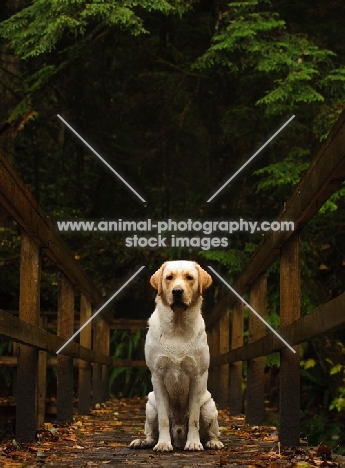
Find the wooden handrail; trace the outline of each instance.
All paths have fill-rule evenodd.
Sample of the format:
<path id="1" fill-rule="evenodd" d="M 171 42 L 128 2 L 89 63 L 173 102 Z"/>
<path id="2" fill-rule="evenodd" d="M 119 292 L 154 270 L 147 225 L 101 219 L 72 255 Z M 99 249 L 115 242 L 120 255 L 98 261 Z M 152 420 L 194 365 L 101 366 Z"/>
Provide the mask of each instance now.
<path id="1" fill-rule="evenodd" d="M 295 230 L 299 231 L 318 211 L 329 197 L 339 188 L 345 179 L 345 112 L 343 112 L 339 119 L 310 165 L 276 219 L 277 222 L 290 221 L 295 222 Z M 248 291 L 250 287 L 259 276 L 267 271 L 268 267 L 279 257 L 281 247 L 293 233 L 292 231 L 270 231 L 263 239 L 238 278 L 234 286 L 235 290 L 242 295 Z M 207 320 L 207 326 L 211 327 L 219 318 L 225 310 L 231 308 L 237 299 L 232 293 L 226 293 L 214 309 L 212 314 Z"/>
<path id="2" fill-rule="evenodd" d="M 320 306 L 307 315 L 302 317 L 291 324 L 277 330 L 280 335 L 292 346 L 303 343 L 319 336 L 325 333 L 333 332 L 345 327 L 345 292 L 336 298 Z M 282 350 L 286 346 L 273 334 L 269 334 L 252 343 L 236 348 L 227 353 L 211 358 L 211 366 L 217 366 L 234 363 L 238 361 L 246 361 L 257 357 L 269 355 L 274 352 Z"/>
<path id="3" fill-rule="evenodd" d="M 259 283 L 274 260 L 280 257 L 280 321 L 281 327 L 277 332 L 294 348 L 289 349 L 274 333 L 267 334 L 267 329 L 257 333 L 254 316 L 250 315 L 248 344 L 244 345 L 239 336 L 237 328 L 242 331 L 244 318 L 237 297 L 229 292 L 224 295 L 216 306 L 207 320 L 208 338 L 211 344 L 210 388 L 215 391 L 215 395 L 218 401 L 224 401 L 224 393 L 227 394 L 231 412 L 237 414 L 242 411 L 242 361 L 247 361 L 246 412 L 247 423 L 260 425 L 263 421 L 264 395 L 264 361 L 263 357 L 276 351 L 280 351 L 279 388 L 280 443 L 287 445 L 295 445 L 299 443 L 300 425 L 300 360 L 298 344 L 345 326 L 344 294 L 322 306 L 306 316 L 300 318 L 300 254 L 299 237 L 300 231 L 315 214 L 329 197 L 345 181 L 345 112 L 343 112 L 335 126 L 277 217 L 278 222 L 294 222 L 294 231 L 270 231 L 263 239 L 235 283 L 234 288 L 241 296 L 250 290 L 250 303 L 263 318 L 265 313 L 265 300 L 258 301 L 256 291 Z M 232 313 L 231 336 L 232 349 L 225 353 L 220 350 L 221 318 L 234 308 Z M 230 388 L 218 381 L 219 370 L 230 365 Z"/>
<path id="4" fill-rule="evenodd" d="M 73 284 L 77 286 L 83 295 L 89 299 L 91 303 L 98 307 L 102 300 L 102 295 L 78 263 L 77 263 L 73 254 L 67 245 L 62 239 L 57 229 L 38 204 L 30 192 L 17 175 L 0 150 L 0 203 L 10 215 L 36 242 L 59 269 L 63 271 Z"/>
<path id="5" fill-rule="evenodd" d="M 148 324 L 146 319 L 137 319 L 113 318 L 109 323 L 110 329 L 119 330 L 148 330 Z M 56 321 L 57 311 L 41 311 L 40 313 L 42 317 L 47 317 L 47 322 L 50 327 L 56 327 L 57 323 Z M 74 323 L 75 327 L 78 327 L 80 323 L 79 319 L 80 317 L 80 313 L 77 309 L 74 312 Z M 14 316 L 18 316 L 18 311 L 10 310 L 6 310 L 6 312 Z"/>
<path id="6" fill-rule="evenodd" d="M 14 341 L 20 343 L 42 350 L 53 353 L 65 344 L 67 340 L 61 337 L 46 331 L 43 329 L 30 324 L 0 309 L 0 313 L 1 335 Z M 113 367 L 141 367 L 145 366 L 145 361 L 134 361 L 123 359 L 114 359 L 73 342 L 70 342 L 64 350 L 64 355 L 81 359 L 84 361 L 106 365 Z"/>

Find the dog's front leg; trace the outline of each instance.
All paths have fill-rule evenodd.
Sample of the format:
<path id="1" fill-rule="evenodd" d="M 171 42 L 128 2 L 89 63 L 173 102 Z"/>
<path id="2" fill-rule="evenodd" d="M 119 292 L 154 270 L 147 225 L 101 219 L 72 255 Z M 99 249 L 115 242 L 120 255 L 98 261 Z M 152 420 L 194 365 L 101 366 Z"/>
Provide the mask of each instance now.
<path id="1" fill-rule="evenodd" d="M 201 401 L 202 395 L 206 386 L 207 378 L 207 372 L 201 376 L 197 376 L 191 379 L 190 383 L 189 396 L 189 413 L 188 434 L 186 444 L 183 450 L 194 450 L 198 451 L 203 450 L 203 446 L 200 441 L 199 427 L 200 421 L 200 411 Z"/>
<path id="2" fill-rule="evenodd" d="M 155 396 L 157 409 L 158 413 L 158 422 L 159 436 L 158 443 L 154 446 L 153 450 L 158 451 L 172 451 L 173 447 L 171 443 L 170 429 L 169 424 L 169 396 L 162 380 L 162 377 L 156 375 L 152 376 L 152 380 L 153 388 Z"/>

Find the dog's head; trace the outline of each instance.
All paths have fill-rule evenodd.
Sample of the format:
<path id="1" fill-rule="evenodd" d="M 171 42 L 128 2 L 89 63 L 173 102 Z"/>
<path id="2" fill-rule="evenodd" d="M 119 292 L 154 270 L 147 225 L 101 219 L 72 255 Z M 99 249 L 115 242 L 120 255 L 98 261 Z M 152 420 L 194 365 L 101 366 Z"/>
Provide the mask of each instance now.
<path id="1" fill-rule="evenodd" d="M 195 262 L 180 260 L 165 262 L 152 276 L 150 282 L 153 287 L 158 290 L 158 296 L 161 296 L 163 303 L 171 307 L 172 310 L 185 310 L 193 305 L 202 294 L 204 290 L 208 288 L 212 283 L 212 277 Z"/>

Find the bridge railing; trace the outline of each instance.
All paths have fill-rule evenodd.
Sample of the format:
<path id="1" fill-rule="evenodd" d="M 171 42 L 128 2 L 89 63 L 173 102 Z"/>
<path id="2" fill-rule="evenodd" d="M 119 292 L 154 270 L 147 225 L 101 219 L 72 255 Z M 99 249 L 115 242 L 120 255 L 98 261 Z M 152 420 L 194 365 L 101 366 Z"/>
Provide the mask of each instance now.
<path id="1" fill-rule="evenodd" d="M 265 317 L 267 296 L 267 268 L 280 256 L 280 328 L 278 332 L 296 351 L 295 355 L 272 333 L 267 334 L 265 326 L 253 314 L 249 315 L 249 344 L 243 345 L 243 305 L 231 294 L 226 294 L 218 303 L 207 322 L 207 326 L 211 355 L 210 388 L 221 407 L 229 406 L 233 415 L 242 412 L 242 362 L 247 361 L 246 416 L 248 424 L 262 424 L 264 411 L 264 372 L 265 356 L 276 351 L 280 351 L 280 438 L 283 445 L 296 445 L 299 439 L 300 386 L 299 344 L 319 335 L 345 326 L 344 294 L 320 307 L 306 316 L 300 317 L 300 260 L 299 239 L 300 231 L 345 179 L 345 114 L 343 114 L 308 169 L 278 217 L 278 221 L 295 221 L 295 232 L 273 231 L 266 235 L 233 287 L 241 295 L 249 293 L 251 306 Z M 75 290 L 80 292 L 80 326 L 91 317 L 92 309 L 102 305 L 102 296 L 82 269 L 48 218 L 16 175 L 6 159 L 0 153 L 0 203 L 22 229 L 20 276 L 19 317 L 0 310 L 0 334 L 18 343 L 16 399 L 17 403 L 17 419 L 16 436 L 23 441 L 34 440 L 37 427 L 43 422 L 46 378 L 46 352 L 56 352 L 73 334 L 75 327 Z M 70 342 L 57 357 L 57 420 L 71 420 L 73 413 L 73 358 L 79 358 L 78 384 L 79 413 L 89 412 L 91 392 L 94 402 L 105 401 L 109 366 L 142 366 L 142 362 L 116 361 L 109 357 L 109 337 L 110 319 L 103 313 L 92 323 L 94 330 L 91 336 L 91 323 L 80 332 L 80 343 Z M 47 332 L 44 328 L 40 311 L 41 255 L 47 255 L 60 271 L 57 322 L 57 335 Z M 128 328 L 143 328 L 143 324 L 127 322 L 121 326 Z"/>
<path id="2" fill-rule="evenodd" d="M 50 220 L 15 173 L 3 154 L 0 153 L 0 203 L 21 228 L 19 311 L 18 318 L 0 309 L 0 335 L 8 338 L 19 344 L 17 348 L 16 417 L 16 437 L 24 442 L 35 440 L 36 429 L 44 422 L 46 391 L 46 372 L 47 352 L 55 352 L 61 348 L 73 334 L 75 330 L 74 316 L 76 291 L 80 297 L 80 324 L 84 324 L 91 316 L 93 308 L 100 307 L 104 298 L 80 266 Z M 93 335 L 91 331 L 91 323 L 80 332 L 80 344 L 71 341 L 57 356 L 57 419 L 61 421 L 71 421 L 73 416 L 73 358 L 79 358 L 78 387 L 78 398 L 79 412 L 83 414 L 89 412 L 91 393 L 95 402 L 105 401 L 107 389 L 107 376 L 109 367 L 124 364 L 109 358 L 109 313 L 105 310 L 93 321 Z M 57 336 L 44 330 L 44 318 L 40 310 L 41 265 L 43 254 L 50 259 L 59 271 L 57 325 Z"/>
<path id="3" fill-rule="evenodd" d="M 337 190 L 345 179 L 345 113 L 343 113 L 280 213 L 276 221 L 295 221 L 295 231 L 271 231 L 265 236 L 233 287 L 241 295 L 248 293 L 250 305 L 265 319 L 267 310 L 267 269 L 279 256 L 280 260 L 280 327 L 278 333 L 296 350 L 295 354 L 280 341 L 253 313 L 249 311 L 249 333 L 247 345 L 243 341 L 243 305 L 230 291 L 218 303 L 207 322 L 208 337 L 210 345 L 211 357 L 210 387 L 221 407 L 229 406 L 232 414 L 242 413 L 242 362 L 247 361 L 246 402 L 246 419 L 249 424 L 259 425 L 263 423 L 264 415 L 264 376 L 265 356 L 276 351 L 280 351 L 279 392 L 279 412 L 280 440 L 285 445 L 295 445 L 299 443 L 300 431 L 300 367 L 299 344 L 318 336 L 345 326 L 345 294 L 340 295 L 307 315 L 301 317 L 300 308 L 300 231 L 318 211 L 331 194 Z"/>

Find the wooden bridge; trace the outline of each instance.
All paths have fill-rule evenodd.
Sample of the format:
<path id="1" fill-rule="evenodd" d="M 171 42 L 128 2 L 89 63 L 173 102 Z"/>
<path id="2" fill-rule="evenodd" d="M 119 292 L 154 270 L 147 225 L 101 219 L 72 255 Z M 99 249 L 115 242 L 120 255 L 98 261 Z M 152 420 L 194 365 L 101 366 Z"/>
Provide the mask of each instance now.
<path id="1" fill-rule="evenodd" d="M 277 221 L 295 221 L 295 231 L 270 231 L 263 239 L 234 285 L 235 290 L 242 295 L 249 292 L 250 304 L 265 318 L 267 295 L 266 271 L 274 261 L 280 256 L 280 327 L 277 331 L 296 351 L 295 355 L 253 315 L 249 314 L 249 336 L 247 345 L 243 341 L 243 305 L 230 292 L 221 298 L 206 322 L 211 355 L 209 386 L 220 409 L 229 408 L 233 417 L 242 413 L 242 365 L 247 361 L 247 374 L 245 408 L 246 422 L 251 425 L 262 425 L 264 413 L 264 357 L 276 351 L 280 351 L 279 398 L 279 434 L 281 446 L 298 446 L 300 439 L 300 381 L 299 344 L 325 333 L 345 327 L 345 293 L 304 316 L 300 317 L 300 231 L 345 179 L 345 113 L 340 118 L 278 216 Z M 43 424 L 45 416 L 47 352 L 54 353 L 65 344 L 77 328 L 91 317 L 91 311 L 102 305 L 102 295 L 83 271 L 51 222 L 16 175 L 4 156 L 0 154 L 0 203 L 21 228 L 20 295 L 18 317 L 0 309 L 0 335 L 17 343 L 16 422 L 16 438 L 23 442 L 35 441 L 37 428 Z M 57 421 L 73 421 L 73 384 L 74 362 L 78 368 L 78 415 L 90 414 L 91 401 L 101 403 L 107 400 L 109 370 L 115 366 L 144 366 L 145 362 L 116 360 L 109 357 L 110 328 L 146 328 L 143 321 L 114 321 L 109 311 L 101 314 L 81 331 L 80 343 L 70 342 L 57 357 Z M 58 293 L 57 336 L 45 330 L 47 317 L 40 313 L 40 283 L 42 255 L 47 256 L 60 272 Z M 75 291 L 80 293 L 80 323 L 75 323 Z M 195 462 L 202 460 L 203 454 L 193 456 Z M 0 366 L 7 360 L 0 357 Z"/>

